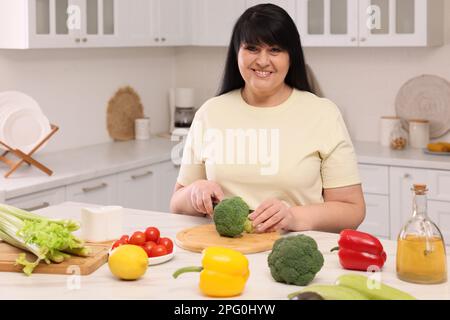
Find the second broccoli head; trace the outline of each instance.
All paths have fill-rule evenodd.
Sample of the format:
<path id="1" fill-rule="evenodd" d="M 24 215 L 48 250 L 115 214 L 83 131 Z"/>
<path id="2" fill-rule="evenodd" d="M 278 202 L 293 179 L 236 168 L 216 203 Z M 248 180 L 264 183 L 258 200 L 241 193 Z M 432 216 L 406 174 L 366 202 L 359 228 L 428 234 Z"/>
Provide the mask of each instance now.
<path id="1" fill-rule="evenodd" d="M 235 197 L 225 199 L 215 206 L 213 217 L 217 232 L 222 236 L 231 237 L 236 237 L 240 235 L 244 232 L 251 233 L 253 230 L 252 222 L 248 218 L 250 208 L 245 201 L 240 197 Z"/>

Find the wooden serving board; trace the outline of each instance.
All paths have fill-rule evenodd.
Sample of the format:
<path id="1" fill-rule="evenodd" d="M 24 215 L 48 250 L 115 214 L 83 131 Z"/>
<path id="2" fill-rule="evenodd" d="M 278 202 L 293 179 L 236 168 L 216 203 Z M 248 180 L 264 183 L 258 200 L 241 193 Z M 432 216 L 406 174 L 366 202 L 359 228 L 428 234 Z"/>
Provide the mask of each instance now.
<path id="1" fill-rule="evenodd" d="M 101 244 L 87 244 L 86 246 L 91 249 L 91 255 L 88 257 L 82 257 L 74 256 L 58 264 L 54 263 L 48 264 L 42 262 L 34 269 L 33 273 L 56 274 L 63 274 L 70 275 L 74 274 L 79 275 L 89 275 L 105 263 L 108 261 L 108 253 L 109 247 Z M 16 266 L 15 261 L 20 253 L 26 252 L 23 250 L 12 246 L 4 242 L 0 241 L 0 271 L 13 272 L 23 272 L 20 265 Z M 27 252 L 27 259 L 30 261 L 36 261 L 36 256 Z"/>
<path id="2" fill-rule="evenodd" d="M 278 232 L 251 234 L 243 233 L 242 237 L 233 238 L 223 237 L 219 235 L 215 228 L 215 224 L 208 224 L 206 225 L 201 225 L 183 230 L 177 233 L 176 238 L 176 244 L 182 248 L 190 251 L 199 252 L 208 247 L 213 246 L 219 246 L 233 249 L 245 254 L 267 251 L 271 250 L 274 243 L 280 236 Z"/>

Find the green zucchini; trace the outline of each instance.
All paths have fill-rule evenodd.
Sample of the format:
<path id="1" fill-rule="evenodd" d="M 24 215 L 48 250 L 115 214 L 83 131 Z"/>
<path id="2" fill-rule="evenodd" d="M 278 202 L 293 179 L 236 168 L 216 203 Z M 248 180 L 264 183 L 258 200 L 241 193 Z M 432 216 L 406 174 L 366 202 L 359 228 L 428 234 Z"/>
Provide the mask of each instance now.
<path id="1" fill-rule="evenodd" d="M 291 299 L 300 294 L 307 292 L 311 292 L 316 293 L 322 297 L 326 300 L 369 300 L 369 298 L 361 293 L 351 288 L 335 285 L 311 285 L 299 291 L 289 294 L 287 298 Z"/>
<path id="2" fill-rule="evenodd" d="M 339 286 L 350 288 L 358 291 L 362 294 L 368 297 L 372 300 L 415 300 L 416 298 L 409 294 L 405 292 L 389 286 L 382 283 L 378 281 L 369 279 L 368 277 L 362 275 L 352 274 L 341 275 L 337 280 L 336 283 Z M 369 283 L 373 284 L 370 288 Z"/>

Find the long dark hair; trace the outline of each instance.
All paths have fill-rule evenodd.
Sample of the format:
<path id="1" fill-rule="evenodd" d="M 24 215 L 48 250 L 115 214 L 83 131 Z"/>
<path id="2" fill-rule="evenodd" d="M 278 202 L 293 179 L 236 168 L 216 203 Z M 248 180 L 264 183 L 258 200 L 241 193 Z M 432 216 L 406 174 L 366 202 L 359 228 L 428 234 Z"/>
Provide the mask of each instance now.
<path id="1" fill-rule="evenodd" d="M 307 74 L 304 57 L 299 34 L 295 23 L 286 11 L 280 7 L 272 4 L 261 4 L 249 8 L 241 15 L 234 26 L 229 46 L 222 80 L 218 95 L 226 93 L 236 89 L 244 87 L 245 83 L 240 73 L 238 66 L 237 57 L 239 49 L 242 43 L 254 45 L 266 44 L 271 46 L 276 45 L 288 52 L 290 60 L 290 65 L 289 70 L 285 78 L 285 83 L 290 86 L 299 90 L 312 92 L 307 78 Z"/>

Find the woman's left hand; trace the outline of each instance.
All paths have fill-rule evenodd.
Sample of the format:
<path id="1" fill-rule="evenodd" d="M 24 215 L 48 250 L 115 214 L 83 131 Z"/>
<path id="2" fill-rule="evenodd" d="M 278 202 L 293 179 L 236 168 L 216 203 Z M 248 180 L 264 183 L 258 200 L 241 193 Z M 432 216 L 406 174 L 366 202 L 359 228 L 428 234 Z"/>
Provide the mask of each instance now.
<path id="1" fill-rule="evenodd" d="M 294 221 L 294 217 L 292 212 L 289 206 L 284 202 L 277 199 L 268 199 L 263 202 L 256 208 L 254 212 L 249 215 L 250 220 L 252 220 L 257 232 L 266 232 L 277 231 L 283 229 L 288 230 L 292 225 Z"/>

